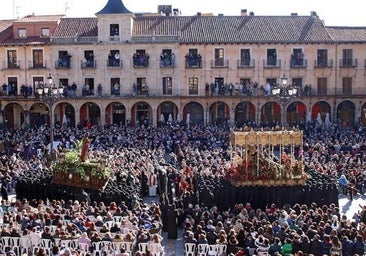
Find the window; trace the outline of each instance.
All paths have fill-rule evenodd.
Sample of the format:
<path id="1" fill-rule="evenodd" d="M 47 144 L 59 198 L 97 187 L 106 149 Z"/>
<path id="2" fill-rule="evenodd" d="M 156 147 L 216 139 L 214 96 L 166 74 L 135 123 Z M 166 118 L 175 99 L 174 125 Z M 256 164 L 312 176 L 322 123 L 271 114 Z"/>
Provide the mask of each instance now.
<path id="1" fill-rule="evenodd" d="M 250 62 L 251 58 L 250 53 L 250 49 L 241 49 L 240 54 L 240 66 L 250 66 Z"/>
<path id="2" fill-rule="evenodd" d="M 111 95 L 120 96 L 121 91 L 120 91 L 121 89 L 120 78 L 111 78 Z"/>
<path id="3" fill-rule="evenodd" d="M 84 56 L 82 60 L 81 66 L 83 67 L 81 68 L 85 68 L 89 67 L 94 68 L 95 66 L 94 54 L 92 50 L 87 50 L 85 51 L 84 52 Z"/>
<path id="4" fill-rule="evenodd" d="M 343 59 L 341 65 L 347 67 L 349 67 L 353 65 L 353 54 L 352 49 L 343 49 L 343 54 L 342 54 Z"/>
<path id="5" fill-rule="evenodd" d="M 82 96 L 87 96 L 94 95 L 94 78 L 85 78 L 85 83 L 82 87 Z"/>
<path id="6" fill-rule="evenodd" d="M 198 78 L 196 77 L 189 77 L 188 83 L 189 87 L 189 95 L 197 95 L 198 93 Z"/>
<path id="7" fill-rule="evenodd" d="M 352 93 L 352 78 L 350 77 L 343 77 L 342 81 L 343 93 L 343 94 L 347 95 L 351 95 Z"/>
<path id="8" fill-rule="evenodd" d="M 301 87 L 302 85 L 302 78 L 293 78 L 292 80 L 292 84 L 293 86 L 297 86 Z"/>
<path id="9" fill-rule="evenodd" d="M 43 57 L 43 50 L 41 49 L 36 49 L 34 50 L 33 51 L 33 68 L 44 68 Z"/>
<path id="10" fill-rule="evenodd" d="M 163 49 L 161 54 L 160 57 L 160 67 L 174 67 L 175 63 L 175 56 L 171 49 Z"/>
<path id="11" fill-rule="evenodd" d="M 44 37 L 49 37 L 50 36 L 50 32 L 49 28 L 42 28 L 41 31 L 41 36 Z"/>
<path id="12" fill-rule="evenodd" d="M 18 30 L 18 34 L 19 38 L 25 38 L 27 36 L 26 33 L 26 29 L 24 28 L 19 28 Z"/>
<path id="13" fill-rule="evenodd" d="M 186 67 L 201 67 L 201 63 L 202 59 L 201 55 L 198 53 L 198 49 L 189 49 L 188 52 L 185 57 Z"/>
<path id="14" fill-rule="evenodd" d="M 17 61 L 17 51 L 15 50 L 8 50 L 7 53 L 7 64 L 8 68 L 17 68 L 19 67 Z"/>
<path id="15" fill-rule="evenodd" d="M 120 40 L 119 33 L 120 33 L 119 26 L 118 24 L 110 24 L 110 41 L 118 41 Z"/>
<path id="16" fill-rule="evenodd" d="M 318 78 L 317 81 L 317 93 L 320 95 L 326 95 L 327 93 L 327 78 Z"/>
<path id="17" fill-rule="evenodd" d="M 218 48 L 220 49 L 215 49 L 215 61 L 214 65 L 217 66 L 224 66 L 224 49 L 222 48 Z"/>
<path id="18" fill-rule="evenodd" d="M 163 95 L 171 95 L 172 93 L 172 77 L 163 77 Z"/>
<path id="19" fill-rule="evenodd" d="M 108 61 L 107 66 L 110 67 L 120 67 L 121 65 L 120 54 L 119 50 L 111 50 L 108 56 Z"/>
<path id="20" fill-rule="evenodd" d="M 148 67 L 149 63 L 149 56 L 146 52 L 145 50 L 136 50 L 136 51 L 133 56 L 133 61 L 134 67 Z"/>
<path id="21" fill-rule="evenodd" d="M 66 51 L 59 51 L 58 54 L 58 59 L 56 64 L 56 68 L 70 68 L 71 59 L 71 55 Z"/>
<path id="22" fill-rule="evenodd" d="M 322 67 L 327 67 L 328 65 L 328 57 L 327 50 L 325 49 L 319 49 L 317 52 L 317 65 L 315 66 Z"/>
<path id="23" fill-rule="evenodd" d="M 135 81 L 137 81 L 136 86 L 136 91 L 137 95 L 148 95 L 148 93 L 149 89 L 147 84 L 146 81 L 146 77 L 140 77 Z"/>
<path id="24" fill-rule="evenodd" d="M 119 25 L 117 24 L 110 24 L 110 36 L 119 36 Z"/>
<path id="25" fill-rule="evenodd" d="M 302 67 L 304 64 L 304 55 L 302 49 L 296 48 L 292 50 L 294 51 L 293 52 L 291 56 L 291 67 Z"/>
<path id="26" fill-rule="evenodd" d="M 277 62 L 277 56 L 276 49 L 267 49 L 267 66 L 276 66 Z"/>

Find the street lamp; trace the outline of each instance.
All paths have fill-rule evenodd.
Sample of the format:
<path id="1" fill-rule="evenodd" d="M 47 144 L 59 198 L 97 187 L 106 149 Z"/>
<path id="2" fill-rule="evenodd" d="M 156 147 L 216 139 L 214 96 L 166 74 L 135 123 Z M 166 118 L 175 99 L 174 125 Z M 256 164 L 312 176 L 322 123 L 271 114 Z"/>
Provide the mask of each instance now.
<path id="1" fill-rule="evenodd" d="M 54 84 L 53 78 L 49 72 L 48 77 L 47 75 L 48 85 L 46 83 L 44 86 L 40 86 L 37 90 L 39 97 L 40 101 L 47 106 L 49 110 L 50 130 L 50 151 L 51 153 L 54 147 L 54 135 L 53 130 L 54 126 L 53 117 L 54 119 L 53 113 L 55 104 L 58 102 L 63 95 L 64 88 L 62 86 L 58 87 Z"/>
<path id="2" fill-rule="evenodd" d="M 280 81 L 282 81 L 281 85 L 274 86 L 271 93 L 277 97 L 277 101 L 281 106 L 281 125 L 286 128 L 286 108 L 293 98 L 297 96 L 297 88 L 287 84 L 288 79 L 284 74 Z"/>

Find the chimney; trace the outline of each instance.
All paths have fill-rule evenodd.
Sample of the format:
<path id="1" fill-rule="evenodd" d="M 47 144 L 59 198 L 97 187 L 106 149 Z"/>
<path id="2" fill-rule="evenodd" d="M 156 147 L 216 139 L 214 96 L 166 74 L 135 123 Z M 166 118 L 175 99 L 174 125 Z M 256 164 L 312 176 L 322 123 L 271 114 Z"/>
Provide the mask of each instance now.
<path id="1" fill-rule="evenodd" d="M 317 13 L 315 11 L 311 11 L 310 14 L 312 17 L 317 17 Z"/>
<path id="2" fill-rule="evenodd" d="M 254 12 L 251 11 L 249 14 L 250 16 L 254 16 Z"/>
<path id="3" fill-rule="evenodd" d="M 241 9 L 241 16 L 247 16 L 248 14 L 247 13 L 247 9 Z"/>
<path id="4" fill-rule="evenodd" d="M 291 16 L 298 16 L 298 13 L 291 13 Z"/>
<path id="5" fill-rule="evenodd" d="M 201 12 L 197 12 L 197 16 L 201 16 Z"/>
<path id="6" fill-rule="evenodd" d="M 218 14 L 219 17 L 223 17 L 224 15 L 221 13 Z"/>

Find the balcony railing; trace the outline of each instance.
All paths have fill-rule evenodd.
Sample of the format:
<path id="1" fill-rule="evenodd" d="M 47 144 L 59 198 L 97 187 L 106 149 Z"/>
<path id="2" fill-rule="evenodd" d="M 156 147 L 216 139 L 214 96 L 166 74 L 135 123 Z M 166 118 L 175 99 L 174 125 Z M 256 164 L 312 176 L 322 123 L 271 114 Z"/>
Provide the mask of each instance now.
<path id="1" fill-rule="evenodd" d="M 307 68 L 307 59 L 296 59 L 294 60 L 290 59 L 290 68 Z"/>
<path id="2" fill-rule="evenodd" d="M 202 68 L 202 59 L 200 55 L 196 55 L 198 56 L 186 56 L 185 61 L 185 67 L 188 68 Z"/>
<path id="3" fill-rule="evenodd" d="M 280 68 L 281 66 L 281 60 L 268 58 L 267 60 L 263 60 L 263 67 L 266 68 Z"/>
<path id="4" fill-rule="evenodd" d="M 314 60 L 314 67 L 317 68 L 332 68 L 333 66 L 333 60 Z"/>
<path id="5" fill-rule="evenodd" d="M 20 61 L 13 62 L 9 62 L 5 61 L 3 63 L 3 68 L 6 69 L 19 69 L 20 67 Z"/>
<path id="6" fill-rule="evenodd" d="M 103 93 L 99 94 L 97 88 L 91 89 L 88 91 L 84 89 L 84 95 L 81 89 L 74 94 L 70 90 L 65 90 L 65 98 L 95 97 L 110 97 L 111 95 L 128 98 L 137 97 L 143 97 L 150 98 L 159 97 L 166 98 L 189 97 L 210 97 L 214 98 L 225 97 L 237 97 L 251 99 L 254 97 L 269 97 L 259 88 L 248 88 L 245 90 L 235 90 L 230 91 L 226 86 L 225 89 L 212 92 L 203 88 L 197 90 L 181 89 L 174 89 L 167 91 L 163 91 L 163 89 L 153 89 L 149 88 L 148 94 L 146 90 L 142 90 L 134 92 L 132 88 L 120 89 L 120 93 L 119 95 L 114 91 L 110 89 L 102 90 Z M 323 89 L 319 90 L 315 87 L 305 93 L 304 86 L 298 88 L 297 97 L 313 97 L 317 99 L 320 97 L 331 97 L 338 96 L 343 97 L 366 96 L 366 88 L 362 87 L 342 88 Z M 0 94 L 1 97 L 12 98 L 12 97 L 16 98 L 23 97 L 21 94 L 11 93 L 9 94 Z"/>
<path id="7" fill-rule="evenodd" d="M 120 37 L 118 36 L 110 36 L 109 39 L 109 41 L 114 42 L 119 42 L 120 41 Z"/>
<path id="8" fill-rule="evenodd" d="M 133 58 L 133 64 L 134 68 L 148 68 L 149 66 L 149 58 L 145 57 L 136 57 L 138 58 Z"/>
<path id="9" fill-rule="evenodd" d="M 339 67 L 343 68 L 352 67 L 357 67 L 358 63 L 358 60 L 356 59 L 346 58 L 348 59 L 340 59 L 339 62 Z"/>
<path id="10" fill-rule="evenodd" d="M 237 60 L 237 67 L 240 68 L 254 68 L 255 66 L 255 61 L 250 59 L 241 59 Z"/>
<path id="11" fill-rule="evenodd" d="M 66 60 L 58 59 L 60 60 L 56 60 L 55 63 L 55 69 L 69 69 L 71 68 L 71 64 L 70 60 Z"/>
<path id="12" fill-rule="evenodd" d="M 175 57 L 174 55 L 172 56 L 165 56 L 160 58 L 160 67 L 163 68 L 174 68 L 175 66 Z"/>
<path id="13" fill-rule="evenodd" d="M 106 64 L 108 68 L 121 68 L 123 67 L 122 63 L 123 64 L 122 60 L 118 59 L 117 60 L 115 59 L 109 59 L 111 60 L 107 60 L 107 64 Z"/>
<path id="14" fill-rule="evenodd" d="M 228 68 L 228 60 L 220 59 L 214 59 L 216 60 L 211 60 L 211 68 Z"/>
<path id="15" fill-rule="evenodd" d="M 91 61 L 87 60 L 81 60 L 80 64 L 82 69 L 95 69 L 97 66 L 96 60 Z"/>
<path id="16" fill-rule="evenodd" d="M 41 63 L 40 63 L 33 61 L 29 61 L 28 64 L 28 68 L 33 69 L 43 69 L 47 68 L 47 62 L 45 61 Z"/>

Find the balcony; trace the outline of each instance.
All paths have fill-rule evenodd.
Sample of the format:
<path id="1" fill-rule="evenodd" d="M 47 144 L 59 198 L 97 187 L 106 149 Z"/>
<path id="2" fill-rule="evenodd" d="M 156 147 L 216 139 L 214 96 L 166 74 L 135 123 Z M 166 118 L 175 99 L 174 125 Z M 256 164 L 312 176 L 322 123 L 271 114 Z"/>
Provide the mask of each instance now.
<path id="1" fill-rule="evenodd" d="M 186 55 L 185 60 L 185 68 L 202 68 L 202 59 L 201 55 L 189 55 L 191 56 Z"/>
<path id="2" fill-rule="evenodd" d="M 134 68 L 148 68 L 149 66 L 149 57 L 147 56 L 134 56 L 133 59 L 133 64 Z"/>
<path id="3" fill-rule="evenodd" d="M 237 68 L 254 68 L 255 66 L 255 61 L 250 59 L 240 59 L 238 60 L 237 61 Z"/>
<path id="4" fill-rule="evenodd" d="M 333 60 L 314 60 L 314 68 L 332 68 L 333 66 Z"/>
<path id="5" fill-rule="evenodd" d="M 281 60 L 270 58 L 266 59 L 268 60 L 263 60 L 263 68 L 280 68 L 281 66 Z"/>
<path id="6" fill-rule="evenodd" d="M 82 69 L 95 69 L 97 67 L 96 60 L 91 61 L 87 60 L 83 59 L 85 60 L 81 60 L 80 65 Z"/>
<path id="7" fill-rule="evenodd" d="M 358 63 L 358 60 L 357 59 L 347 58 L 345 59 L 340 59 L 339 62 L 339 67 L 342 68 L 350 68 L 357 67 Z"/>
<path id="8" fill-rule="evenodd" d="M 220 59 L 214 59 L 216 60 L 211 60 L 211 68 L 228 68 L 228 60 Z"/>
<path id="9" fill-rule="evenodd" d="M 116 59 L 109 59 L 111 60 L 107 60 L 107 64 L 106 62 L 107 68 L 115 69 L 115 68 L 119 69 L 123 67 L 122 62 L 122 60 Z"/>
<path id="10" fill-rule="evenodd" d="M 11 62 L 5 61 L 4 61 L 3 65 L 4 69 L 20 69 L 20 61 Z"/>
<path id="11" fill-rule="evenodd" d="M 28 64 L 28 68 L 33 69 L 46 69 L 47 67 L 47 63 L 46 61 L 42 62 L 29 61 Z"/>
<path id="12" fill-rule="evenodd" d="M 110 42 L 120 42 L 120 37 L 118 36 L 110 36 L 109 39 Z"/>
<path id="13" fill-rule="evenodd" d="M 71 64 L 70 60 L 64 60 L 60 59 L 56 61 L 55 62 L 55 69 L 69 69 L 71 68 Z"/>
<path id="14" fill-rule="evenodd" d="M 290 59 L 290 68 L 307 68 L 307 59 Z"/>
<path id="15" fill-rule="evenodd" d="M 160 57 L 160 67 L 163 68 L 174 68 L 175 66 L 175 56 L 173 55 L 169 55 L 171 56 L 166 56 Z"/>

